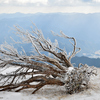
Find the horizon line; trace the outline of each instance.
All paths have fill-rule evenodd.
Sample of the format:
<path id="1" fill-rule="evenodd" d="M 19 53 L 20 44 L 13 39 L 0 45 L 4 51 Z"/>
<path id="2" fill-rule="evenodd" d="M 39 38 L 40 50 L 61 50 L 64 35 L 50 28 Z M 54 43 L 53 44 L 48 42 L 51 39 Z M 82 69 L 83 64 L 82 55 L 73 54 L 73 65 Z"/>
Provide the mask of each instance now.
<path id="1" fill-rule="evenodd" d="M 47 12 L 49 13 L 45 12 L 41 12 L 31 13 L 17 12 L 13 12 L 9 13 L 10 12 L 6 13 L 0 13 L 1 14 L 17 14 L 15 13 L 24 14 L 39 14 L 37 13 L 46 14 L 52 14 L 57 13 L 61 14 L 59 13 L 64 14 L 99 14 L 100 12 L 91 12 L 87 13 L 79 12 Z"/>

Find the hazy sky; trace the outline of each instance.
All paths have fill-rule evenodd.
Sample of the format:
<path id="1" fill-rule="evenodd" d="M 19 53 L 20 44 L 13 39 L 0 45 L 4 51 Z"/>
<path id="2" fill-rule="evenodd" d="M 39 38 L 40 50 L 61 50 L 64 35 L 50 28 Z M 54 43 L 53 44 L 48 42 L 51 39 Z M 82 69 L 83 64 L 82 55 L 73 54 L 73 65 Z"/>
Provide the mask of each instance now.
<path id="1" fill-rule="evenodd" d="M 46 13 L 61 12 L 65 12 L 63 13 L 67 12 L 69 13 L 73 12 L 86 13 L 91 13 L 100 12 L 100 0 L 0 0 L 0 13 L 14 13 L 18 12 L 25 13 L 35 13 L 39 12 Z"/>

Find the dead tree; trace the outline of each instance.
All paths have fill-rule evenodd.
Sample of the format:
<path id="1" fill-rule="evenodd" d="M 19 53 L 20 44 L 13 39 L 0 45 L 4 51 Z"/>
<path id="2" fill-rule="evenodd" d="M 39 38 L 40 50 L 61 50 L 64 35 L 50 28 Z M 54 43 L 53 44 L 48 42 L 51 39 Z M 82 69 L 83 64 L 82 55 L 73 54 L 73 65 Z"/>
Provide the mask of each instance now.
<path id="1" fill-rule="evenodd" d="M 80 64 L 79 67 L 75 68 L 72 64 L 71 62 L 71 58 L 75 56 L 80 50 L 81 49 L 76 47 L 76 42 L 75 38 L 66 36 L 63 32 L 62 33 L 61 31 L 59 36 L 66 39 L 72 40 L 71 44 L 73 45 L 73 50 L 70 56 L 68 56 L 67 52 L 59 47 L 58 45 L 58 41 L 56 39 L 54 43 L 52 43 L 50 39 L 45 39 L 41 30 L 40 30 L 36 27 L 34 31 L 33 28 L 31 32 L 27 31 L 26 31 L 18 26 L 15 26 L 16 34 L 18 34 L 20 37 L 22 41 L 20 42 L 24 43 L 28 43 L 32 45 L 33 46 L 32 50 L 35 52 L 29 56 L 28 56 L 23 48 L 22 47 L 22 52 L 20 52 L 12 45 L 7 44 L 9 43 L 1 44 L 0 49 L 0 68 L 1 72 L 0 77 L 0 91 L 10 91 L 12 90 L 18 92 L 24 89 L 34 88 L 33 89 L 33 93 L 34 93 L 41 88 L 46 85 L 52 85 L 65 86 L 66 90 L 66 92 L 71 93 L 77 92 L 82 90 L 84 87 L 88 87 L 88 85 L 89 79 L 92 74 L 94 74 L 94 68 L 89 67 L 88 65 L 84 65 Z M 51 54 L 51 56 L 48 56 L 50 55 L 43 53 L 45 52 Z"/>

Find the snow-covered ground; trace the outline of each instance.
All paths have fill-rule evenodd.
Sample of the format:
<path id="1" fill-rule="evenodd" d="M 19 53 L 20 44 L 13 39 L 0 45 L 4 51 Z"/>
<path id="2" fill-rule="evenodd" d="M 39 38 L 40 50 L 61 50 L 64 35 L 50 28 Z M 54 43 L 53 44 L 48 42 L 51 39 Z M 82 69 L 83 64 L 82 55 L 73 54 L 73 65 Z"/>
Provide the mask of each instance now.
<path id="1" fill-rule="evenodd" d="M 98 67 L 97 70 L 98 75 L 96 76 L 92 76 L 90 82 L 90 88 L 88 90 L 82 91 L 82 92 L 70 95 L 71 94 L 66 94 L 65 89 L 64 87 L 50 86 L 46 86 L 38 91 L 34 94 L 30 94 L 32 93 L 32 89 L 22 91 L 18 93 L 16 92 L 0 92 L 0 100 L 100 100 L 100 70 Z"/>

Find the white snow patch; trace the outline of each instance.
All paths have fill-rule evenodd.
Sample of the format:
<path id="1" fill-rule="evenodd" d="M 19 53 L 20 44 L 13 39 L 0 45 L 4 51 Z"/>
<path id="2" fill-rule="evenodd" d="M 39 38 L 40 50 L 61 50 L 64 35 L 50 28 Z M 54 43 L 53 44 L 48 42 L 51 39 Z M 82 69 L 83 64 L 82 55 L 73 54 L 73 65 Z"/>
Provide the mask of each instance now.
<path id="1" fill-rule="evenodd" d="M 70 73 L 73 69 L 74 71 L 74 67 L 69 67 L 68 70 Z"/>

